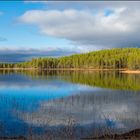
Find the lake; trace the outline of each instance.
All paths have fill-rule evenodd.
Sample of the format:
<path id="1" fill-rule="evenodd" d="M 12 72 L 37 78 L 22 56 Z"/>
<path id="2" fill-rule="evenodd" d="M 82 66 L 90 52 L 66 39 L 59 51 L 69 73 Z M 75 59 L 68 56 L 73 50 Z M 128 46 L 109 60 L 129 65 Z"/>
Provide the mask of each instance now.
<path id="1" fill-rule="evenodd" d="M 119 134 L 131 131 L 132 130 L 140 128 L 140 108 L 139 110 L 140 102 L 140 75 L 130 74 L 122 74 L 116 71 L 103 72 L 95 71 L 18 71 L 2 71 L 1 69 L 0 74 L 0 137 L 8 136 L 9 137 L 23 136 L 26 137 L 39 137 L 43 140 L 43 137 L 47 138 L 58 139 L 74 138 L 78 139 L 83 138 L 88 138 L 110 133 L 117 133 Z"/>

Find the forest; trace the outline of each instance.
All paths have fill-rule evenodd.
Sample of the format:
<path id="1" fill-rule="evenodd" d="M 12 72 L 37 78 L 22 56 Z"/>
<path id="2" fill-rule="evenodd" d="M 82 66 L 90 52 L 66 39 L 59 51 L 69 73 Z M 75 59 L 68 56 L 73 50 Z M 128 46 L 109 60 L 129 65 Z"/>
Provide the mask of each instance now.
<path id="1" fill-rule="evenodd" d="M 0 68 L 28 68 L 47 69 L 60 69 L 65 68 L 84 69 L 125 69 L 136 70 L 140 70 L 140 48 L 115 48 L 113 49 L 109 49 L 96 51 L 87 53 L 71 55 L 72 56 L 67 56 L 55 58 L 51 57 L 45 57 L 33 58 L 32 60 L 24 62 L 16 63 L 0 63 Z"/>

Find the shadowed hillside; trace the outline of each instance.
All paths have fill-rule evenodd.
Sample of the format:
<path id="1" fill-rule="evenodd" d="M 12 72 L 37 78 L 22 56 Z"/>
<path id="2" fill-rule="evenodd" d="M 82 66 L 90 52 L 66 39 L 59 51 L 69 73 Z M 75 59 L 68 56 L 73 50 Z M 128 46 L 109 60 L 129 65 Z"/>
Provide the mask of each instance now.
<path id="1" fill-rule="evenodd" d="M 57 58 L 44 58 L 46 57 L 39 58 L 35 58 L 30 61 L 13 64 L 7 64 L 1 63 L 0 66 L 2 68 L 35 68 L 44 69 L 65 68 L 86 69 L 126 69 L 139 70 L 140 68 L 140 49 L 138 48 L 116 48 L 118 49 L 103 50 L 87 53 L 83 54 L 79 54 Z"/>

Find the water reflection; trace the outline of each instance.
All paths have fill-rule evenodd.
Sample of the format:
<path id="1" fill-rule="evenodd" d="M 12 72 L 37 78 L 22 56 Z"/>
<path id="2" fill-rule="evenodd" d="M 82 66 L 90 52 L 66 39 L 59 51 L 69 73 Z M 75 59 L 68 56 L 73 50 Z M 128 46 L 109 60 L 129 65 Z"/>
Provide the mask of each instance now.
<path id="1" fill-rule="evenodd" d="M 35 134 L 44 134 L 44 132 L 55 132 L 55 136 L 62 135 L 64 136 L 64 130 L 68 130 L 65 128 L 70 125 L 74 130 L 73 132 L 76 137 L 90 136 L 94 134 L 93 131 L 100 134 L 109 129 L 112 132 L 116 133 L 116 132 L 120 133 L 135 129 L 140 127 L 140 112 L 139 108 L 140 102 L 140 96 L 139 85 L 140 79 L 139 75 L 133 75 L 121 74 L 117 72 L 87 72 L 79 71 L 81 72 L 55 71 L 43 71 L 1 71 L 0 74 L 0 124 L 3 127 L 0 131 L 0 136 L 9 135 L 29 135 L 30 129 L 31 127 Z"/>
<path id="2" fill-rule="evenodd" d="M 115 91 L 113 93 L 109 90 L 104 90 L 106 91 L 103 91 L 84 93 L 68 97 L 55 100 L 53 100 L 46 102 L 42 102 L 40 103 L 40 107 L 34 112 L 25 112 L 17 111 L 18 116 L 24 121 L 29 124 L 40 126 L 47 125 L 51 126 L 68 125 L 68 121 L 69 119 L 73 120 L 75 124 L 84 127 L 91 125 L 95 129 L 92 129 L 92 131 L 96 129 L 96 126 L 102 128 L 108 127 L 117 132 L 123 132 L 131 130 L 140 127 L 139 120 L 140 122 L 140 112 L 138 104 L 139 104 L 140 94 L 134 94 L 133 92 L 129 92 Z"/>
<path id="3" fill-rule="evenodd" d="M 0 85 L 11 84 L 26 86 L 31 84 L 32 87 L 35 84 L 39 84 L 43 86 L 43 84 L 47 84 L 44 82 L 50 81 L 54 79 L 56 79 L 69 82 L 83 84 L 94 87 L 96 86 L 97 87 L 114 89 L 136 90 L 140 90 L 140 85 L 139 87 L 140 79 L 140 74 L 124 74 L 117 71 L 41 71 L 23 70 L 11 71 L 7 70 L 3 71 L 4 70 L 0 70 Z M 35 80 L 34 81 L 34 82 L 31 81 Z"/>

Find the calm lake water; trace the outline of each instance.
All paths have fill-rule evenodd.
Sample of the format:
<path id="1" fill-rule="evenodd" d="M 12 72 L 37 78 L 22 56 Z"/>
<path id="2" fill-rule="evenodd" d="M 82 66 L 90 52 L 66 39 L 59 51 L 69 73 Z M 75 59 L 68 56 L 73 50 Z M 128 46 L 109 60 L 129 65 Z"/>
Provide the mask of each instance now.
<path id="1" fill-rule="evenodd" d="M 77 72 L 67 71 L 44 71 L 40 72 L 34 71 L 0 71 L 0 136 L 23 136 L 38 135 L 49 137 L 47 136 L 62 137 L 72 137 L 81 138 L 94 136 L 99 135 L 106 133 L 122 133 L 127 132 L 134 129 L 140 128 L 140 108 L 139 110 L 140 102 L 140 75 L 121 74 L 118 72 L 101 72 L 81 71 Z"/>

